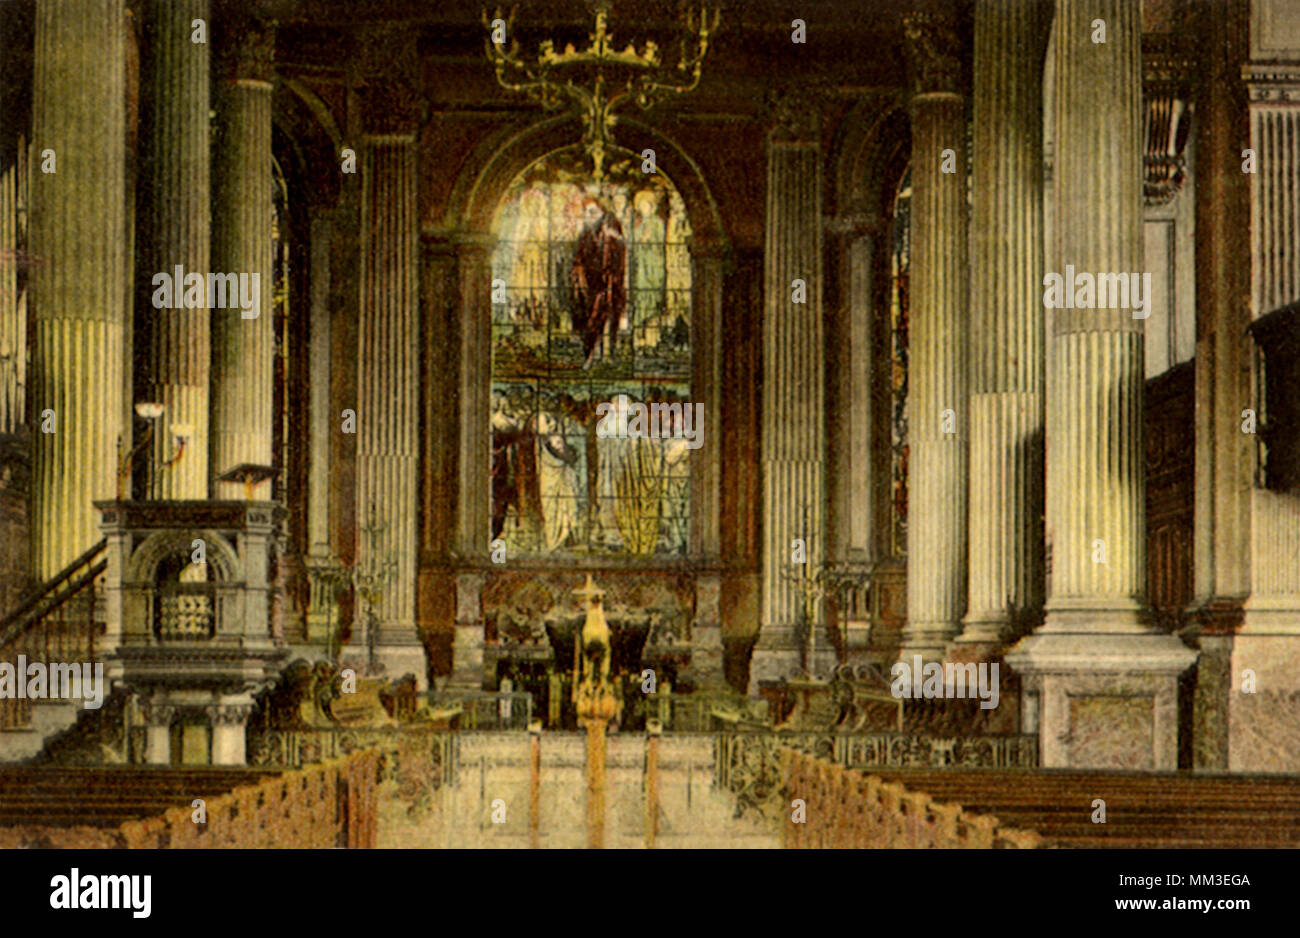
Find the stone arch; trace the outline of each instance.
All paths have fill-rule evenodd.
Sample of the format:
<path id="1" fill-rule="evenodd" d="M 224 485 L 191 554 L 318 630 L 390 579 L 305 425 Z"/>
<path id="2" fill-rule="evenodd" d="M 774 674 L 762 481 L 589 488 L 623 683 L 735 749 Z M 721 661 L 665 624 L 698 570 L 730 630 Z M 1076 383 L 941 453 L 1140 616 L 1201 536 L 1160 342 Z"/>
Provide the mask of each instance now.
<path id="1" fill-rule="evenodd" d="M 886 220 L 892 210 L 892 201 L 910 158 L 910 121 L 904 102 L 896 93 L 886 96 L 864 99 L 855 105 L 842 124 L 834 145 L 839 157 L 833 165 L 832 199 L 836 214 L 869 211 Z"/>
<path id="2" fill-rule="evenodd" d="M 522 124 L 516 122 L 487 137 L 474 151 L 452 189 L 444 218 L 432 227 L 489 236 L 496 207 L 517 175 L 535 162 L 559 150 L 573 146 L 581 140 L 581 122 L 570 114 Z M 638 154 L 649 148 L 655 151 L 656 163 L 684 199 L 696 246 L 725 247 L 728 242 L 720 211 L 698 165 L 682 147 L 664 133 L 634 119 L 623 116 L 616 127 L 615 142 L 618 147 Z"/>
<path id="3" fill-rule="evenodd" d="M 215 530 L 192 529 L 184 531 L 165 530 L 153 532 L 134 549 L 123 573 L 123 581 L 138 584 L 152 584 L 160 566 L 168 557 L 178 553 L 191 554 L 193 540 L 200 538 L 205 542 L 207 561 L 215 575 L 215 581 L 227 583 L 240 582 L 244 579 L 244 568 L 238 554 L 224 536 Z"/>
<path id="4" fill-rule="evenodd" d="M 328 107 L 314 92 L 297 80 L 280 78 L 276 84 L 272 100 L 273 152 L 300 207 L 330 206 L 336 203 L 340 195 L 341 175 L 338 155 L 343 145 L 341 133 Z"/>
<path id="5" fill-rule="evenodd" d="M 880 653 L 887 636 L 902 625 L 887 613 L 904 587 L 904 569 L 893 557 L 890 519 L 892 351 L 890 345 L 891 234 L 897 190 L 907 171 L 911 147 L 911 125 L 904 95 L 897 90 L 863 96 L 851 107 L 833 136 L 828 164 L 828 276 L 827 280 L 828 378 L 828 490 L 828 552 L 835 561 L 852 566 L 866 561 L 885 562 L 877 571 L 873 591 L 889 601 L 869 601 L 865 592 L 857 592 L 848 603 L 871 618 L 869 650 Z M 835 603 L 835 616 L 848 613 Z M 866 454 L 858 442 L 865 438 Z"/>

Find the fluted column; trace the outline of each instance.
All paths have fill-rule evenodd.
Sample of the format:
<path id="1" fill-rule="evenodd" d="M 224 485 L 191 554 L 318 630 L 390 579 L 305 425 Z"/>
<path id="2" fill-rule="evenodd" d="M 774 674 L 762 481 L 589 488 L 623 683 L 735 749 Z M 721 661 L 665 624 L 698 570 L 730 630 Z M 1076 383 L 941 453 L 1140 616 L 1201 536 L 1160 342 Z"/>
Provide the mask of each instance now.
<path id="1" fill-rule="evenodd" d="M 209 415 L 209 318 L 231 316 L 231 310 L 208 310 L 206 292 L 201 306 L 187 309 L 183 300 L 189 275 L 205 277 L 209 270 L 209 159 L 209 44 L 192 42 L 194 20 L 209 23 L 209 0 L 152 0 L 147 5 L 148 50 L 142 70 L 149 100 L 149 129 L 142 160 L 147 175 L 140 272 L 152 299 L 156 273 L 172 278 L 174 308 L 152 302 L 141 309 L 145 365 L 136 399 L 162 403 L 165 409 L 149 452 L 147 495 L 162 499 L 202 499 L 208 497 Z M 176 437 L 179 427 L 189 428 L 184 452 L 178 455 Z M 183 276 L 174 279 L 178 266 Z"/>
<path id="2" fill-rule="evenodd" d="M 309 411 L 310 415 L 307 523 L 307 544 L 309 556 L 321 559 L 330 557 L 329 525 L 329 496 L 331 467 L 329 441 L 338 423 L 330 405 L 331 352 L 330 258 L 334 227 L 329 213 L 319 212 L 311 220 L 311 321 L 309 353 Z"/>
<path id="3" fill-rule="evenodd" d="M 1046 624 L 1014 647 L 1005 660 L 1024 677 L 1027 696 L 1037 700 L 1040 764 L 1047 767 L 1173 769 L 1177 761 L 1177 676 L 1196 659 L 1180 640 L 1146 626 L 1142 398 L 1144 379 L 1143 328 L 1132 306 L 1053 309 L 1052 379 L 1047 405 L 1047 540 L 1051 554 Z M 1141 0 L 1058 0 L 1055 49 L 1054 250 L 1046 265 L 1051 272 L 1124 273 L 1138 277 L 1142 271 Z M 1095 42 L 1096 20 L 1104 21 L 1105 42 Z"/>
<path id="4" fill-rule="evenodd" d="M 1300 201 L 1295 193 L 1300 172 L 1300 65 L 1251 64 L 1248 71 L 1250 144 L 1255 154 L 1255 172 L 1250 175 L 1252 252 L 1252 322 L 1300 301 Z M 1300 570 L 1295 558 L 1300 550 L 1300 497 L 1267 480 L 1270 468 L 1266 457 L 1263 466 L 1267 488 L 1260 484 L 1251 490 L 1250 598 L 1246 602 L 1243 632 L 1254 635 L 1300 636 Z M 1262 385 L 1265 376 L 1257 369 L 1255 379 Z M 1296 394 L 1293 386 L 1282 394 Z M 1277 402 L 1263 399 L 1266 407 Z"/>
<path id="5" fill-rule="evenodd" d="M 240 308 L 211 311 L 212 373 L 210 474 L 212 495 L 221 498 L 243 498 L 243 485 L 215 482 L 216 477 L 242 464 L 272 465 L 274 339 L 272 309 L 274 274 L 272 263 L 272 231 L 271 74 L 275 36 L 270 25 L 253 22 L 233 24 L 222 35 L 219 90 L 216 99 L 217 119 L 214 140 L 214 220 L 211 264 L 214 271 L 257 274 L 259 285 L 256 315 L 247 318 Z M 269 482 L 262 482 L 262 497 L 269 497 Z"/>
<path id="6" fill-rule="evenodd" d="M 1223 493 L 1216 500 L 1225 510 L 1224 535 L 1237 534 L 1238 518 L 1229 513 L 1245 490 L 1249 508 L 1247 572 L 1250 594 L 1242 606 L 1241 624 L 1232 637 L 1226 674 L 1206 668 L 1211 693 L 1227 688 L 1227 768 L 1232 771 L 1293 772 L 1296 753 L 1295 728 L 1300 721 L 1300 678 L 1295 667 L 1300 650 L 1300 494 L 1280 485 L 1272 453 L 1257 448 L 1240 468 L 1263 470 L 1262 476 L 1235 474 L 1231 449 L 1215 472 L 1215 483 Z M 1252 406 L 1263 406 L 1258 430 L 1267 431 L 1271 416 L 1275 435 L 1285 406 L 1277 398 L 1295 397 L 1297 386 L 1283 384 L 1269 369 L 1280 370 L 1277 326 L 1269 327 L 1269 316 L 1300 301 L 1300 203 L 1295 190 L 1300 167 L 1300 71 L 1295 52 L 1286 54 L 1293 62 L 1281 66 L 1272 60 L 1278 53 L 1259 49 L 1250 65 L 1240 71 L 1247 80 L 1250 138 L 1256 171 L 1249 174 L 1252 299 L 1250 311 L 1253 350 L 1257 363 L 1252 375 L 1256 385 Z M 1282 7 L 1275 5 L 1274 24 L 1261 24 L 1251 38 L 1261 46 L 1275 43 Z M 1239 403 L 1222 406 L 1229 425 L 1236 423 L 1236 438 L 1259 439 L 1243 431 L 1243 406 Z M 1239 335 L 1239 316 L 1230 316 L 1219 326 L 1229 339 Z M 1229 35 L 1242 12 L 1231 4 L 1223 13 Z M 1233 622 L 1232 598 L 1216 603 L 1224 614 L 1220 624 Z M 1229 586 L 1234 565 L 1224 564 L 1216 573 Z M 1224 646 L 1210 648 L 1220 664 Z M 1240 370 L 1225 382 L 1231 391 Z M 1237 354 L 1252 355 L 1250 345 Z"/>
<path id="7" fill-rule="evenodd" d="M 25 304 L 20 304 L 18 296 L 18 235 L 17 214 L 20 166 L 17 134 L 0 138 L 0 435 L 17 434 L 26 422 L 25 407 L 27 357 L 27 320 Z"/>
<path id="8" fill-rule="evenodd" d="M 1092 630 L 1118 624 L 1136 626 L 1145 595 L 1144 470 L 1142 439 L 1142 395 L 1144 383 L 1143 325 L 1130 308 L 1055 309 L 1052 350 L 1055 378 L 1047 412 L 1048 454 L 1047 538 L 1051 548 L 1049 626 Z M 1064 275 L 1067 266 L 1092 273 L 1142 272 L 1141 12 L 1138 0 L 1059 0 L 1056 57 L 1055 246 L 1048 270 Z M 1092 42 L 1093 21 L 1106 21 L 1106 43 Z"/>
<path id="9" fill-rule="evenodd" d="M 418 419 L 417 394 L 419 335 L 417 277 L 417 200 L 414 132 L 368 134 L 362 142 L 362 222 L 361 307 L 358 331 L 357 466 L 358 569 L 368 578 L 378 578 L 377 595 L 363 601 L 353 644 L 369 644 L 394 675 L 411 672 L 422 685 L 426 679 L 423 650 L 415 629 L 415 575 L 417 556 Z"/>
<path id="10" fill-rule="evenodd" d="M 38 163 L 31 171 L 30 252 L 33 256 L 31 294 L 33 312 L 31 410 L 33 425 L 31 543 L 32 574 L 41 580 L 50 577 L 99 539 L 98 516 L 92 502 L 115 495 L 119 435 L 124 431 L 126 404 L 123 387 L 124 343 L 129 311 L 125 211 L 125 15 L 123 0 L 39 0 L 34 15 L 33 156 L 40 161 L 45 151 L 53 151 L 56 171 L 46 174 Z"/>
<path id="11" fill-rule="evenodd" d="M 761 628 L 751 663 L 751 690 L 762 680 L 782 678 L 799 669 L 801 658 L 796 636 L 803 598 L 791 581 L 802 572 L 815 573 L 824 551 L 824 364 L 822 304 L 821 159 L 818 117 L 806 100 L 787 96 L 777 101 L 777 125 L 768 138 L 766 211 L 762 413 L 763 533 Z M 795 539 L 804 541 L 807 570 L 792 562 Z M 812 615 L 820 630 L 820 605 Z"/>
<path id="12" fill-rule="evenodd" d="M 899 658 L 910 662 L 915 654 L 931 661 L 942 657 L 951 639 L 958 633 L 966 599 L 967 366 L 966 207 L 965 102 L 959 91 L 960 48 L 954 25 L 939 12 L 906 14 L 904 23 L 911 95 L 912 150 L 911 251 L 910 281 L 912 292 L 908 378 L 909 504 L 907 574 L 907 616 Z"/>
<path id="13" fill-rule="evenodd" d="M 971 344 L 968 609 L 959 643 L 991 646 L 1006 636 L 1013 617 L 1041 609 L 1044 597 L 1042 540 L 1044 363 L 1042 281 L 1042 65 L 1050 19 L 1050 6 L 1040 0 L 975 0 L 973 216 L 971 230 Z"/>

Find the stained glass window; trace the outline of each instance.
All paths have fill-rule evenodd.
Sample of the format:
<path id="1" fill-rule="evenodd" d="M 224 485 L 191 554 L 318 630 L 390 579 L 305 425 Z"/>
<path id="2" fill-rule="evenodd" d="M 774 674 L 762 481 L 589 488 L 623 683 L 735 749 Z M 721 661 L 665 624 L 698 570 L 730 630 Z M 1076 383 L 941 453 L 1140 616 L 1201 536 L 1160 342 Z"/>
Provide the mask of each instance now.
<path id="1" fill-rule="evenodd" d="M 684 554 L 688 546 L 690 435 L 701 428 L 690 425 L 690 287 L 689 228 L 682 199 L 662 173 L 643 174 L 639 157 L 619 153 L 601 183 L 593 182 L 584 154 L 575 148 L 555 153 L 527 169 L 512 183 L 495 216 L 496 247 L 492 257 L 491 538 L 522 552 L 639 555 Z M 637 421 L 638 405 L 656 405 L 661 419 L 647 427 Z"/>
<path id="2" fill-rule="evenodd" d="M 908 387 L 908 337 L 909 291 L 908 276 L 910 245 L 910 167 L 903 177 L 896 197 L 892 231 L 890 298 L 890 380 L 891 418 L 890 423 L 891 551 L 894 556 L 905 556 L 907 547 L 908 455 L 906 402 Z"/>

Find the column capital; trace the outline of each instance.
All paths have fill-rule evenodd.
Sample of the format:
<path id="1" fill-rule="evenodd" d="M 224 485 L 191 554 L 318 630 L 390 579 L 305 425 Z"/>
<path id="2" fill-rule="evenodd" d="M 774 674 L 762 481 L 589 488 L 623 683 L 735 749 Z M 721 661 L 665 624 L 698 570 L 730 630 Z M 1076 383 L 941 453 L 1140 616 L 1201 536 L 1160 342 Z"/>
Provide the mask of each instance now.
<path id="1" fill-rule="evenodd" d="M 273 79 L 276 26 L 274 21 L 251 17 L 243 17 L 221 23 L 216 32 L 215 50 L 216 72 L 220 80 L 226 82 L 255 81 L 268 83 Z"/>
<path id="2" fill-rule="evenodd" d="M 253 712 L 254 708 L 252 704 L 219 704 L 205 707 L 204 711 L 213 726 L 240 726 L 244 725 Z"/>
<path id="3" fill-rule="evenodd" d="M 731 251 L 727 244 L 718 240 L 698 240 L 693 236 L 689 236 L 688 241 L 689 254 L 692 260 L 716 262 L 720 264 L 726 264 L 730 259 Z"/>
<path id="4" fill-rule="evenodd" d="M 952 14 L 933 9 L 916 9 L 902 15 L 908 88 L 912 96 L 941 93 L 960 94 L 962 69 L 961 53 L 962 41 Z"/>
<path id="5" fill-rule="evenodd" d="M 762 116 L 769 129 L 768 136 L 771 143 L 815 146 L 820 141 L 821 121 L 820 105 L 815 89 L 810 93 L 809 89 L 777 89 L 768 94 L 762 104 Z"/>
<path id="6" fill-rule="evenodd" d="M 418 52 L 419 33 L 405 24 L 386 23 L 363 27 L 355 54 L 358 78 L 355 88 L 361 105 L 362 125 L 367 134 L 413 133 L 426 117 L 429 105 L 421 90 L 422 65 Z"/>
<path id="7" fill-rule="evenodd" d="M 401 138 L 413 143 L 417 129 L 423 121 L 428 106 L 425 98 L 407 77 L 396 77 L 366 80 L 356 87 L 362 114 L 362 125 L 365 136 L 372 141 L 376 138 Z"/>
<path id="8" fill-rule="evenodd" d="M 139 702 L 142 717 L 146 725 L 153 726 L 169 726 L 178 713 L 178 708 L 174 705 L 158 701 L 144 699 Z"/>
<path id="9" fill-rule="evenodd" d="M 886 230 L 882 213 L 866 205 L 848 205 L 838 214 L 825 216 L 823 229 L 829 234 L 843 236 L 851 240 L 873 236 Z"/>
<path id="10" fill-rule="evenodd" d="M 1242 77 L 1248 86 L 1250 103 L 1269 102 L 1279 104 L 1300 104 L 1300 66 L 1276 64 L 1277 65 L 1257 65 L 1242 67 Z"/>
<path id="11" fill-rule="evenodd" d="M 1147 128 L 1143 155 L 1144 167 L 1144 198 L 1146 206 L 1158 206 L 1170 203 L 1180 192 L 1186 177 L 1186 145 L 1190 137 L 1190 106 L 1193 81 L 1198 65 L 1194 47 L 1183 36 L 1161 35 L 1143 35 L 1143 56 L 1144 124 Z"/>
<path id="12" fill-rule="evenodd" d="M 473 231 L 475 232 L 460 232 L 452 236 L 450 240 L 451 247 L 458 258 L 469 260 L 485 258 L 495 244 L 495 239 L 489 233 Z"/>

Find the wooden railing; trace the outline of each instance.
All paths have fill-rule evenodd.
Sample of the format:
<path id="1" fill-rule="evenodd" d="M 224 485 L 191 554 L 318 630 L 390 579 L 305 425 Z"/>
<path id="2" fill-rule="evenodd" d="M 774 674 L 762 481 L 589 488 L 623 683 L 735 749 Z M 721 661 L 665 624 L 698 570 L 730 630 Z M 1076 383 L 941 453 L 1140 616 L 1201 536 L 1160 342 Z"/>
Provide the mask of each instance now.
<path id="1" fill-rule="evenodd" d="M 108 565 L 104 556 L 106 541 L 101 540 L 50 580 L 20 598 L 17 608 L 0 620 L 0 660 L 16 665 L 21 654 L 29 663 L 95 663 L 97 659 L 96 640 L 104 625 L 96 613 L 96 582 Z M 29 699 L 0 698 L 0 730 L 22 729 L 30 726 L 31 712 Z M 17 675 L 17 680 L 26 681 L 26 675 Z"/>
<path id="2" fill-rule="evenodd" d="M 783 746 L 779 753 L 781 764 L 781 797 L 785 803 L 782 827 L 785 848 L 934 848 L 951 849 L 1038 848 L 1043 840 L 1036 832 L 1002 826 L 994 815 L 965 812 L 959 804 L 936 801 L 926 794 L 861 771 L 848 768 Z"/>
<path id="3" fill-rule="evenodd" d="M 377 840 L 377 785 L 381 751 L 370 749 L 336 760 L 284 773 L 212 798 L 203 805 L 207 818 L 198 824 L 193 806 L 174 808 L 157 817 L 123 823 L 119 829 L 123 845 L 129 848 L 257 848 L 374 848 Z"/>

